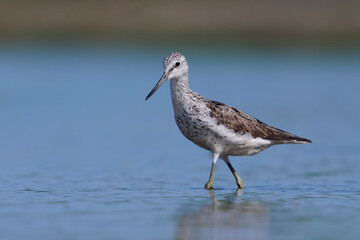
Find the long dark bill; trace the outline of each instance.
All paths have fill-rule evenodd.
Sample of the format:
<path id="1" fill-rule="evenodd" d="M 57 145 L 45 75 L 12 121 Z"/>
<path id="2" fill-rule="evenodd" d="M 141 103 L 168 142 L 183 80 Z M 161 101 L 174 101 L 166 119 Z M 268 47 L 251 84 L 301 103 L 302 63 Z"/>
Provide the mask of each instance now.
<path id="1" fill-rule="evenodd" d="M 148 95 L 145 99 L 146 100 L 148 100 L 160 87 L 168 78 L 168 75 L 165 71 L 163 75 L 158 82 Z"/>

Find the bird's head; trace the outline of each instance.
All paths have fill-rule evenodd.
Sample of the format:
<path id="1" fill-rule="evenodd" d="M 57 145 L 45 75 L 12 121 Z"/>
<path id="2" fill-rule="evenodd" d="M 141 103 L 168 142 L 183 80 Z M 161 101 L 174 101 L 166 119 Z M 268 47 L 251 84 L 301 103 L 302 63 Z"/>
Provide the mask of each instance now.
<path id="1" fill-rule="evenodd" d="M 177 79 L 187 74 L 188 72 L 188 66 L 187 62 L 185 58 L 182 54 L 178 52 L 174 52 L 169 55 L 164 59 L 163 64 L 164 68 L 164 72 L 162 76 L 158 82 L 152 90 L 148 95 L 145 100 L 149 99 L 160 87 L 167 79 Z"/>

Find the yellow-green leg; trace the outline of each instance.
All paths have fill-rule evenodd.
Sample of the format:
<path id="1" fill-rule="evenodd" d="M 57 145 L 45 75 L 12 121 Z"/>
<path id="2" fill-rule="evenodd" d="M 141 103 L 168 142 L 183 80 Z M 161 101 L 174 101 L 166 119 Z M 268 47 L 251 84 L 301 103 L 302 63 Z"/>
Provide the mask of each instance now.
<path id="1" fill-rule="evenodd" d="M 213 158 L 211 170 L 210 174 L 209 179 L 205 186 L 205 189 L 210 190 L 214 188 L 212 188 L 213 182 L 213 178 L 215 167 L 216 162 L 219 156 L 219 154 L 217 153 L 212 153 L 212 158 Z"/>
<path id="2" fill-rule="evenodd" d="M 230 162 L 227 156 L 222 159 L 224 160 L 231 171 L 233 175 L 235 178 L 237 185 L 239 189 L 243 189 L 244 187 L 244 185 L 239 175 L 238 175 L 233 167 Z"/>

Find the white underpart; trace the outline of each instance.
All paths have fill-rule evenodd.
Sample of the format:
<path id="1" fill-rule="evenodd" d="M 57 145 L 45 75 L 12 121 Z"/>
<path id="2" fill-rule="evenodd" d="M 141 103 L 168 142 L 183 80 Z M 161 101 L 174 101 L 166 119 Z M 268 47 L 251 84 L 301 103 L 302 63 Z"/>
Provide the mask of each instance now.
<path id="1" fill-rule="evenodd" d="M 253 155 L 267 148 L 272 145 L 271 141 L 259 137 L 255 138 L 249 133 L 241 134 L 237 133 L 232 129 L 230 129 L 223 125 L 217 125 L 216 119 L 211 118 L 210 122 L 211 129 L 220 136 L 220 137 L 216 145 L 217 150 L 221 152 L 223 155 L 242 156 Z"/>

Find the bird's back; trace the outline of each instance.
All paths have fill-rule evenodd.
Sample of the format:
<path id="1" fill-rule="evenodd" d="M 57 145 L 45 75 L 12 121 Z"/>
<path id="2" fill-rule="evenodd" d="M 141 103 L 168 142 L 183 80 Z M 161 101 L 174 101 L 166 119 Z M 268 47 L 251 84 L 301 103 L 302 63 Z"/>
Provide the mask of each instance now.
<path id="1" fill-rule="evenodd" d="M 235 133 L 240 134 L 245 134 L 250 133 L 253 138 L 260 138 L 272 141 L 276 144 L 287 143 L 311 143 L 311 141 L 305 138 L 299 137 L 295 135 L 271 126 L 235 108 L 219 102 L 210 100 L 207 102 L 207 106 L 210 110 L 210 117 L 215 119 L 218 125 L 223 125 L 229 129 L 232 129 Z"/>

